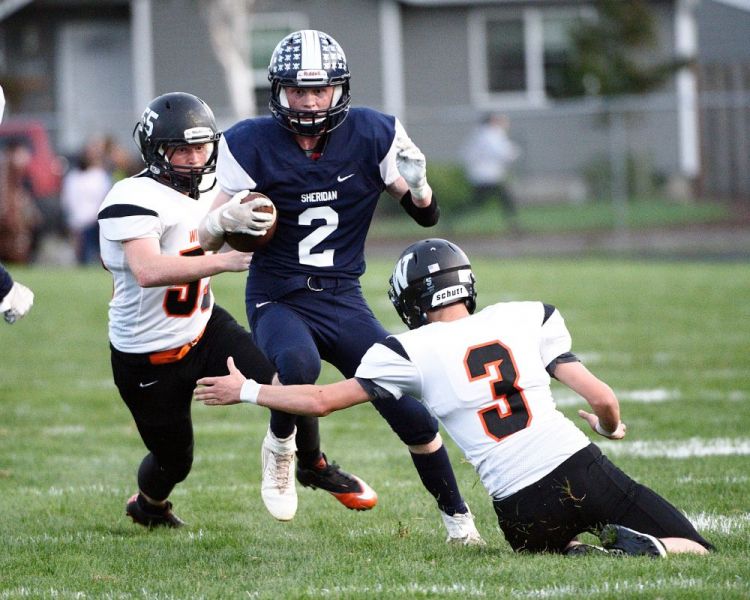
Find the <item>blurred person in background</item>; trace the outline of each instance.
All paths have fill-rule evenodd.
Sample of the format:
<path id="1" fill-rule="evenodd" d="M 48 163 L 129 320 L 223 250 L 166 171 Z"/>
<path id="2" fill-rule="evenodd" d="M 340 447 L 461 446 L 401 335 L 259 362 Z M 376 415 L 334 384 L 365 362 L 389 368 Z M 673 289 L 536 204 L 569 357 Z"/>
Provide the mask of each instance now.
<path id="1" fill-rule="evenodd" d="M 28 172 L 28 167 L 31 160 L 31 151 L 24 140 L 12 137 L 0 154 L 0 260 L 16 263 L 27 264 L 33 261 L 37 233 L 42 223 L 42 216 L 35 201 Z"/>
<path id="2" fill-rule="evenodd" d="M 472 201 L 477 208 L 484 206 L 488 201 L 498 201 L 504 216 L 511 231 L 518 231 L 516 202 L 508 182 L 509 167 L 520 157 L 520 149 L 509 137 L 510 119 L 504 114 L 488 114 L 483 117 L 482 121 L 471 133 L 463 145 L 461 154 L 467 179 L 472 188 Z"/>
<path id="3" fill-rule="evenodd" d="M 112 135 L 104 137 L 105 167 L 110 175 L 113 184 L 125 178 L 136 174 L 140 169 L 138 162 L 131 153 L 122 146 Z"/>
<path id="4" fill-rule="evenodd" d="M 99 227 L 97 217 L 100 205 L 112 186 L 112 179 L 105 166 L 105 144 L 103 139 L 97 137 L 91 139 L 86 143 L 77 160 L 62 180 L 61 204 L 67 226 L 73 239 L 77 263 L 82 266 L 99 262 Z"/>

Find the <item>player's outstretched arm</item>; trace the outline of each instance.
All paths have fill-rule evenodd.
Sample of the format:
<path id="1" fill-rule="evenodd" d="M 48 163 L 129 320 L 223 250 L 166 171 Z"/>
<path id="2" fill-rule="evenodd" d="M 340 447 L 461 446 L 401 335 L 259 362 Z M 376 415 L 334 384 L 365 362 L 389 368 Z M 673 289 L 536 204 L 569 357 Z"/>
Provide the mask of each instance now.
<path id="1" fill-rule="evenodd" d="M 227 363 L 229 375 L 217 377 L 207 377 L 199 379 L 194 394 L 194 399 L 208 405 L 229 405 L 245 402 L 294 414 L 314 416 L 325 416 L 337 410 L 369 401 L 370 397 L 355 378 L 327 385 L 261 385 L 251 379 L 247 380 L 236 367 L 232 357 L 228 357 Z"/>
<path id="2" fill-rule="evenodd" d="M 578 411 L 579 416 L 588 422 L 593 430 L 603 436 L 612 439 L 620 439 L 626 435 L 626 425 L 620 421 L 619 401 L 610 386 L 599 379 L 594 375 L 580 362 L 559 363 L 555 370 L 555 377 L 561 382 L 583 397 L 591 407 L 594 415 L 583 410 Z"/>

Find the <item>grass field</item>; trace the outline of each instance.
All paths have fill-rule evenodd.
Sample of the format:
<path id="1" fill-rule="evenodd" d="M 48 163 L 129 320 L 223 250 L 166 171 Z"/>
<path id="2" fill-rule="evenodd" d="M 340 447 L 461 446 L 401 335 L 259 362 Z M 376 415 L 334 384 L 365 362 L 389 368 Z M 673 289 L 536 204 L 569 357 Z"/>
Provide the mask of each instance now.
<path id="1" fill-rule="evenodd" d="M 190 524 L 184 530 L 146 531 L 124 517 L 124 502 L 135 490 L 135 470 L 145 450 L 110 378 L 105 309 L 112 288 L 108 275 L 100 269 L 13 269 L 14 276 L 37 292 L 33 312 L 16 326 L 0 326 L 0 598 L 217 598 L 651 598 L 750 598 L 750 370 L 750 279 L 746 263 L 645 263 L 585 260 L 515 260 L 496 264 L 475 257 L 480 306 L 506 299 L 540 299 L 559 306 L 573 335 L 574 351 L 618 392 L 630 435 L 623 441 L 600 444 L 616 464 L 678 505 L 719 550 L 709 557 L 672 556 L 665 560 L 513 555 L 499 532 L 491 504 L 472 469 L 448 442 L 459 481 L 488 545 L 481 549 L 447 547 L 438 511 L 420 484 L 406 451 L 370 406 L 360 406 L 328 417 L 320 423 L 327 455 L 367 480 L 379 492 L 380 504 L 367 514 L 347 511 L 324 492 L 300 489 L 300 508 L 294 521 L 280 524 L 267 514 L 260 500 L 259 448 L 267 425 L 266 410 L 248 406 L 216 407 L 195 406 L 196 458 L 192 474 L 172 495 L 177 513 Z M 389 259 L 371 259 L 363 285 L 374 309 L 392 331 L 404 328 L 385 298 L 387 275 L 400 245 Z M 218 300 L 244 322 L 242 300 L 243 276 L 226 274 L 213 280 Z M 583 401 L 555 386 L 561 410 L 573 418 Z M 328 368 L 323 379 L 334 380 L 338 375 Z"/>

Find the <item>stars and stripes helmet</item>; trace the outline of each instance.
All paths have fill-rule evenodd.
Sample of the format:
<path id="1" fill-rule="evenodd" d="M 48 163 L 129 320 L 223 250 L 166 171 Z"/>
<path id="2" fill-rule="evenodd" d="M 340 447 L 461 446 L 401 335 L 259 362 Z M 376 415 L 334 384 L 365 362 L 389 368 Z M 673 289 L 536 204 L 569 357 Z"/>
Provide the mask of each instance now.
<path id="1" fill-rule="evenodd" d="M 351 99 L 349 83 L 350 75 L 345 54 L 338 42 L 328 34 L 315 30 L 301 30 L 290 34 L 280 41 L 273 52 L 268 69 L 268 77 L 271 84 L 271 96 L 269 107 L 274 118 L 286 129 L 298 135 L 316 136 L 331 131 L 340 125 L 347 116 Z M 290 109 L 285 88 L 295 87 L 321 88 L 334 86 L 334 93 L 331 105 L 328 109 L 320 111 L 294 111 Z"/>
<path id="2" fill-rule="evenodd" d="M 476 300 L 475 278 L 468 257 L 458 246 L 444 239 L 434 238 L 422 240 L 411 245 L 402 252 L 394 268 L 390 281 L 389 298 L 403 321 L 411 330 L 428 323 L 427 312 L 432 309 L 462 301 L 470 313 L 475 312 Z"/>
<path id="3" fill-rule="evenodd" d="M 133 137 L 140 151 L 149 175 L 155 179 L 195 198 L 202 192 L 210 190 L 215 184 L 215 179 L 207 188 L 199 189 L 204 174 L 215 173 L 218 147 L 217 143 L 221 135 L 210 107 L 201 99 L 189 93 L 173 92 L 161 95 L 151 101 L 144 111 L 133 132 Z M 171 164 L 168 153 L 168 149 L 190 144 L 212 144 L 207 162 L 202 167 L 178 168 Z"/>

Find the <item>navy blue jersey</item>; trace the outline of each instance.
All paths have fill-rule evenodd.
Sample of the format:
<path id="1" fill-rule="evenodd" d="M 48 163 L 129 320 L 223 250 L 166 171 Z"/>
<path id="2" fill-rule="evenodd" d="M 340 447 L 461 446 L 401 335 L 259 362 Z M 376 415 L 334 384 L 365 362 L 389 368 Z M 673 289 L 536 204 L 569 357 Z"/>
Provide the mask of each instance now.
<path id="1" fill-rule="evenodd" d="M 354 108 L 342 125 L 329 134 L 321 156 L 317 161 L 309 158 L 291 135 L 270 117 L 247 119 L 225 131 L 220 144 L 217 178 L 222 189 L 231 194 L 250 189 L 266 194 L 275 203 L 278 213 L 278 227 L 272 242 L 254 254 L 250 273 L 259 270 L 270 274 L 297 275 L 324 275 L 330 277 L 357 278 L 365 271 L 364 248 L 366 236 L 379 198 L 386 186 L 398 178 L 393 141 L 400 125 L 394 117 L 366 108 Z"/>

